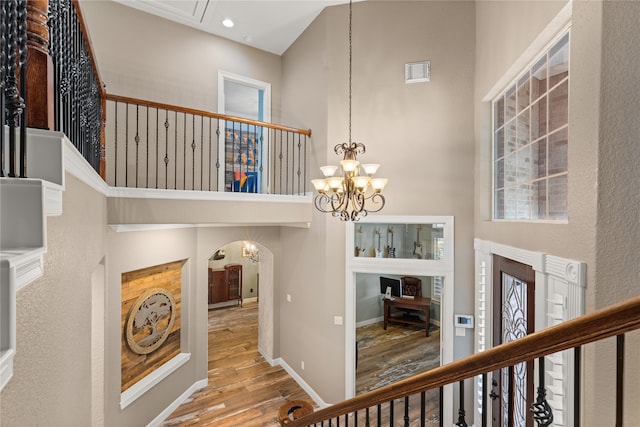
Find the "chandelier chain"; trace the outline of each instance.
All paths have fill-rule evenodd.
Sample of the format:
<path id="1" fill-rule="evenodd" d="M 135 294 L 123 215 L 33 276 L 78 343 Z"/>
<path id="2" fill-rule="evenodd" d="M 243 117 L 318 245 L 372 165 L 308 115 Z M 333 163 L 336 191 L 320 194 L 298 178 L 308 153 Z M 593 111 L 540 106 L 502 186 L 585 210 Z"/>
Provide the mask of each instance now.
<path id="1" fill-rule="evenodd" d="M 349 139 L 348 141 L 350 146 L 352 142 L 352 132 L 351 128 L 352 116 L 351 108 L 352 102 L 352 0 L 350 0 L 349 7 L 349 72 L 348 83 L 349 81 L 348 90 L 348 124 L 349 128 L 348 133 Z"/>

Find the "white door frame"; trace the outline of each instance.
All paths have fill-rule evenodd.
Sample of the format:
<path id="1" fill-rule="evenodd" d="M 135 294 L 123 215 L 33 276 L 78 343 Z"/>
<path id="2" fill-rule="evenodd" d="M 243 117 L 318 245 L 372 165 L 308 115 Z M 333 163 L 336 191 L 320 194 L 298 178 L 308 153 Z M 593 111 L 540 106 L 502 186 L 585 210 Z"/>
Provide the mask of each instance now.
<path id="1" fill-rule="evenodd" d="M 266 82 L 222 70 L 218 70 L 218 113 L 222 114 L 226 114 L 225 105 L 225 82 L 232 82 L 256 88 L 264 91 L 263 102 L 263 122 L 271 122 L 271 84 Z M 269 146 L 269 132 L 266 132 L 263 139 L 262 158 L 262 187 L 259 192 L 268 192 L 269 162 L 268 160 L 269 152 L 264 148 Z M 219 158 L 222 159 L 222 166 L 218 171 L 218 191 L 224 191 L 225 177 L 224 163 L 225 155 L 225 136 L 223 131 L 218 137 L 218 142 Z"/>
<path id="2" fill-rule="evenodd" d="M 346 238 L 345 317 L 345 398 L 348 399 L 355 396 L 355 354 L 356 294 L 355 286 L 356 282 L 356 273 L 374 273 L 427 276 L 440 276 L 445 278 L 441 296 L 441 311 L 440 315 L 441 331 L 440 337 L 441 365 L 453 362 L 453 340 L 454 273 L 454 216 L 373 216 L 360 219 L 360 223 L 403 224 L 423 224 L 440 223 L 444 224 L 445 249 L 444 260 L 424 260 L 412 259 L 355 257 L 355 226 L 353 222 L 346 222 Z M 453 385 L 444 386 L 442 411 L 445 417 L 453 413 Z"/>

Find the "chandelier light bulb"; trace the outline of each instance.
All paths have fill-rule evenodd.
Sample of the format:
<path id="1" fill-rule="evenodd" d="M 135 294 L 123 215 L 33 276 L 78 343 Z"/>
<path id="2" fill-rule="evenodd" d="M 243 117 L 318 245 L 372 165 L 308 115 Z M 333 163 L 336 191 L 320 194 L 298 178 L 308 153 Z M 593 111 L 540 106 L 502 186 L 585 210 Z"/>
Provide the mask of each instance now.
<path id="1" fill-rule="evenodd" d="M 351 159 L 347 159 L 340 161 L 340 163 L 344 171 L 345 172 L 350 173 L 348 172 L 353 172 L 357 170 L 359 163 L 357 160 Z"/>
<path id="2" fill-rule="evenodd" d="M 381 164 L 363 164 L 361 165 L 366 174 L 370 176 L 375 174 L 377 171 L 380 165 Z"/>
<path id="3" fill-rule="evenodd" d="M 388 181 L 388 179 L 384 178 L 376 178 L 371 180 L 371 185 L 373 189 L 376 193 L 380 193 L 384 188 L 386 185 Z"/>
<path id="4" fill-rule="evenodd" d="M 333 177 L 329 179 L 328 180 L 328 185 L 331 190 L 336 191 L 341 190 L 343 186 L 344 178 L 342 177 Z"/>
<path id="5" fill-rule="evenodd" d="M 312 180 L 315 190 L 321 193 L 325 193 L 329 188 L 327 184 L 327 180 L 325 179 L 316 179 Z"/>
<path id="6" fill-rule="evenodd" d="M 371 180 L 371 178 L 367 176 L 355 176 L 351 178 L 353 183 L 355 187 L 358 191 L 362 192 L 366 191 L 367 188 Z"/>
<path id="7" fill-rule="evenodd" d="M 322 172 L 325 177 L 333 177 L 338 168 L 338 166 L 332 165 L 327 165 L 329 166 L 324 166 L 320 167 L 320 168 Z"/>

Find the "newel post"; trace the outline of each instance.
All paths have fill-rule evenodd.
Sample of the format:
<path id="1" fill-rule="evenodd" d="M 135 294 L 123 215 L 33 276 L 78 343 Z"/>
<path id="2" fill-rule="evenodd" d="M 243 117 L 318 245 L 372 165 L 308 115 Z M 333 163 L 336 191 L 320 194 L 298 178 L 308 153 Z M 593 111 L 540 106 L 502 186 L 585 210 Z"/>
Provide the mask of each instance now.
<path id="1" fill-rule="evenodd" d="M 26 76 L 27 87 L 26 94 L 26 123 L 28 127 L 54 130 L 54 71 L 52 59 L 49 52 L 48 0 L 27 0 L 27 47 L 28 45 Z"/>

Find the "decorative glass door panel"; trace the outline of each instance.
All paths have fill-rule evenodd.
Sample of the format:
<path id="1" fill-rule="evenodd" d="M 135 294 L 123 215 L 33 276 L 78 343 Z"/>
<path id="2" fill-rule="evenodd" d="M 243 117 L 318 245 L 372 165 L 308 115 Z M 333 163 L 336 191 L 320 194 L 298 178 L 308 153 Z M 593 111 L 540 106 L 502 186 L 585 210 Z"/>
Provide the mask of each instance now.
<path id="1" fill-rule="evenodd" d="M 503 272 L 502 277 L 502 343 L 507 343 L 527 335 L 527 283 L 520 280 Z M 527 378 L 526 363 L 520 363 L 514 366 L 513 391 L 513 412 L 514 426 L 526 426 L 526 417 L 527 413 L 526 402 Z M 501 373 L 503 386 L 501 395 L 503 422 L 504 426 L 510 425 L 508 406 L 510 396 L 509 383 L 509 369 L 503 369 Z"/>
<path id="2" fill-rule="evenodd" d="M 493 264 L 493 345 L 498 346 L 521 338 L 534 331 L 534 303 L 535 273 L 530 266 L 511 260 L 494 255 Z M 489 395 L 493 400 L 492 409 L 492 427 L 532 427 L 532 419 L 529 415 L 529 408 L 533 401 L 533 364 L 525 362 L 493 373 L 492 388 Z"/>

